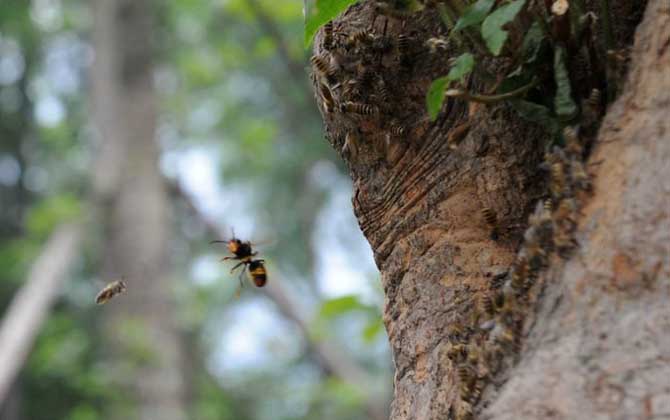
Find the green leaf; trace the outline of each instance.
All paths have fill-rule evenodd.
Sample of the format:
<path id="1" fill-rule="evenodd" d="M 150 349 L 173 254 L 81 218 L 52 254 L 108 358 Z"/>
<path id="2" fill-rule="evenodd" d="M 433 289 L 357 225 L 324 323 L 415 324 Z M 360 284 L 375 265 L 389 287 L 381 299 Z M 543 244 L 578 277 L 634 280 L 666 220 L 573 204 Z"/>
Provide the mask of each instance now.
<path id="1" fill-rule="evenodd" d="M 448 86 L 450 81 L 446 75 L 437 79 L 432 82 L 427 94 L 427 108 L 429 113 L 430 119 L 434 121 L 439 113 L 443 104 L 445 95 L 445 91 Z"/>
<path id="2" fill-rule="evenodd" d="M 553 133 L 557 133 L 560 129 L 560 124 L 548 108 L 542 105 L 533 102 L 517 99 L 509 101 L 513 108 L 519 113 L 521 117 L 529 121 L 537 123 L 543 126 Z"/>
<path id="3" fill-rule="evenodd" d="M 465 76 L 471 72 L 474 66 L 474 56 L 470 53 L 464 53 L 456 59 L 447 76 L 449 81 L 453 81 L 460 80 L 462 83 L 465 77 Z"/>
<path id="4" fill-rule="evenodd" d="M 306 0 L 304 12 L 305 14 L 305 25 L 304 36 L 305 48 L 309 47 L 317 31 L 322 25 L 338 16 L 346 8 L 358 0 Z"/>
<path id="5" fill-rule="evenodd" d="M 533 63 L 537 58 L 540 50 L 545 39 L 545 36 L 539 23 L 538 22 L 534 22 L 529 29 L 524 38 L 522 46 L 523 57 L 524 57 L 526 63 Z"/>
<path id="6" fill-rule="evenodd" d="M 426 99 L 427 103 L 427 107 L 431 120 L 435 120 L 441 109 L 445 98 L 445 91 L 451 82 L 458 80 L 463 81 L 466 75 L 470 73 L 474 66 L 474 56 L 469 53 L 464 53 L 456 59 L 447 76 L 442 77 L 434 80 L 429 88 Z"/>
<path id="7" fill-rule="evenodd" d="M 554 75 L 557 88 L 554 100 L 555 111 L 559 118 L 564 121 L 571 119 L 577 114 L 578 110 L 577 106 L 573 100 L 571 94 L 571 86 L 568 72 L 565 60 L 566 53 L 563 47 L 558 47 L 555 49 L 554 62 Z"/>
<path id="8" fill-rule="evenodd" d="M 471 26 L 480 24 L 484 20 L 496 1 L 494 0 L 479 0 L 467 8 L 466 9 L 463 14 L 458 20 L 453 30 L 454 32 Z"/>
<path id="9" fill-rule="evenodd" d="M 497 9 L 486 18 L 482 24 L 481 32 L 484 40 L 488 48 L 495 56 L 499 55 L 508 36 L 507 31 L 503 30 L 503 26 L 514 20 L 514 19 L 524 5 L 526 0 L 516 0 Z"/>
<path id="10" fill-rule="evenodd" d="M 324 318 L 332 318 L 350 311 L 368 309 L 365 305 L 361 303 L 357 297 L 353 295 L 348 295 L 328 300 L 323 303 L 320 312 L 320 316 Z"/>

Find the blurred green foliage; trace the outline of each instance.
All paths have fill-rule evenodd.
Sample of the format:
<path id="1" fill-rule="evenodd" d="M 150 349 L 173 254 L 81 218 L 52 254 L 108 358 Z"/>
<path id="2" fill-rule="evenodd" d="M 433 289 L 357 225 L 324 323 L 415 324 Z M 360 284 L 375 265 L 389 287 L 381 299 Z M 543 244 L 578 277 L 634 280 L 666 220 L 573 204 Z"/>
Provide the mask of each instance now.
<path id="1" fill-rule="evenodd" d="M 456 20 L 449 37 L 461 32 L 464 38 L 458 37 L 458 44 L 461 54 L 453 64 L 448 75 L 435 79 L 432 83 L 426 97 L 427 109 L 432 120 L 436 119 L 444 102 L 446 91 L 454 83 L 459 83 L 464 90 L 463 76 L 478 71 L 483 80 L 492 77 L 481 67 L 475 67 L 476 63 L 502 55 L 514 64 L 512 70 L 506 70 L 506 74 L 495 75 L 499 80 L 494 89 L 498 95 L 483 95 L 468 91 L 470 99 L 490 103 L 505 99 L 525 119 L 539 123 L 554 135 L 555 140 L 560 141 L 559 133 L 563 125 L 576 121 L 581 111 L 574 98 L 574 82 L 570 78 L 568 63 L 579 63 L 580 57 L 568 57 L 569 45 L 573 45 L 581 35 L 586 18 L 580 5 L 570 9 L 573 17 L 580 17 L 569 21 L 569 32 L 563 31 L 563 23 L 559 24 L 560 15 L 545 16 L 537 12 L 536 4 L 522 0 L 515 0 L 499 3 L 489 0 L 477 0 L 459 14 L 453 6 L 442 16 L 446 26 L 452 26 L 451 22 Z M 515 22 L 514 30 L 523 35 L 509 41 L 509 31 L 513 26 Z M 545 83 L 549 76 L 553 77 L 553 84 Z M 608 20 L 604 9 L 603 20 Z"/>
<path id="2" fill-rule="evenodd" d="M 555 48 L 554 63 L 554 75 L 557 88 L 554 100 L 555 111 L 559 119 L 563 121 L 569 120 L 575 117 L 579 111 L 577 106 L 572 97 L 572 91 L 570 79 L 567 68 L 566 58 L 567 56 L 565 49 L 562 47 Z"/>
<path id="3" fill-rule="evenodd" d="M 65 193 L 46 197 L 30 209 L 26 214 L 25 223 L 26 234 L 45 239 L 52 232 L 55 227 L 64 222 L 71 221 L 78 217 L 81 212 L 80 200 L 71 194 Z"/>
<path id="4" fill-rule="evenodd" d="M 471 26 L 481 24 L 488 15 L 496 0 L 479 0 L 467 7 L 456 23 L 453 30 L 456 32 Z"/>
<path id="5" fill-rule="evenodd" d="M 515 0 L 498 8 L 493 12 L 482 22 L 481 31 L 482 36 L 488 48 L 493 55 L 498 56 L 502 50 L 509 33 L 502 27 L 515 19 L 521 9 L 525 4 L 526 0 Z"/>
<path id="6" fill-rule="evenodd" d="M 305 28 L 304 39 L 305 47 L 309 47 L 311 45 L 313 38 L 320 27 L 327 22 L 335 18 L 350 5 L 356 2 L 356 0 L 305 0 Z"/>
<path id="7" fill-rule="evenodd" d="M 383 395 L 388 392 L 390 364 L 378 307 L 350 297 L 327 300 L 321 294 L 316 260 L 321 239 L 315 237 L 321 212 L 335 193 L 333 180 L 324 181 L 318 168 L 334 168 L 336 177 L 343 168 L 323 137 L 321 122 L 308 84 L 301 3 L 293 1 L 249 0 L 211 1 L 175 0 L 156 4 L 156 85 L 159 98 L 158 140 L 166 157 L 165 174 L 177 178 L 181 175 L 167 157 L 183 158 L 192 150 L 205 150 L 215 163 L 219 184 L 226 193 L 225 212 L 216 221 L 228 229 L 239 220 L 252 220 L 251 240 L 271 240 L 260 249 L 270 263 L 270 281 L 279 281 L 301 298 L 301 304 L 329 331 L 329 338 L 357 337 L 346 349 L 378 383 Z M 100 333 L 105 311 L 93 305 L 92 297 L 107 279 L 99 279 L 104 231 L 89 221 L 87 196 L 99 139 L 90 119 L 87 87 L 91 69 L 91 3 L 82 0 L 52 1 L 5 0 L 0 5 L 0 60 L 10 56 L 1 48 L 18 47 L 18 77 L 0 85 L 0 262 L 0 310 L 5 310 L 54 227 L 73 218 L 89 223 L 86 244 L 60 299 L 40 333 L 16 385 L 23 418 L 85 420 L 137 417 L 130 388 L 137 367 L 153 364 L 157 358 L 148 349 L 142 320 L 126 320 L 115 336 L 134 357 L 111 361 Z M 276 313 L 272 314 L 296 350 L 288 351 L 271 339 L 255 352 L 268 355 L 272 363 L 245 371 L 223 372 L 216 367 L 226 344 L 225 331 L 235 326 L 229 312 L 237 306 L 252 305 L 264 299 L 257 291 L 246 287 L 239 302 L 231 302 L 238 281 L 217 261 L 222 251 L 205 245 L 213 238 L 177 197 L 172 197 L 175 214 L 171 261 L 175 283 L 175 315 L 188 347 L 188 411 L 193 419 L 365 419 L 364 392 L 324 373 L 296 330 Z M 199 283 L 196 266 L 202 260 L 214 261 L 216 280 Z M 341 234 L 349 245 L 359 232 L 354 228 Z M 374 283 L 377 273 L 366 273 Z M 275 322 L 268 329 L 279 329 Z"/>

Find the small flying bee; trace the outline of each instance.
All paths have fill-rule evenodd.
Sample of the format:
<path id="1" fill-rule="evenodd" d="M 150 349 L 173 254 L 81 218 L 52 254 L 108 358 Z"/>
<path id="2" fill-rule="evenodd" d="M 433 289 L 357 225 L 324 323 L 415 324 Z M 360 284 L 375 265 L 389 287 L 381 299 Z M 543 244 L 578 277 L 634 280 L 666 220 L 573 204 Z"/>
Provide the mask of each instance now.
<path id="1" fill-rule="evenodd" d="M 547 243 L 551 241 L 551 234 L 547 236 L 542 235 L 543 232 L 535 226 L 530 226 L 524 234 L 524 249 L 528 258 L 528 261 L 531 272 L 537 272 L 543 268 L 546 261 L 547 255 L 546 248 L 548 248 Z"/>
<path id="2" fill-rule="evenodd" d="M 444 51 L 448 49 L 449 43 L 447 39 L 439 37 L 435 38 L 435 37 L 427 40 L 426 43 L 431 53 L 436 53 L 439 51 Z"/>
<path id="3" fill-rule="evenodd" d="M 578 207 L 577 202 L 573 199 L 566 199 L 561 200 L 558 206 L 554 215 L 556 222 L 562 224 L 566 221 L 572 228 L 576 223 L 576 216 L 578 213 Z"/>
<path id="4" fill-rule="evenodd" d="M 514 328 L 510 328 L 502 325 L 501 326 L 497 326 L 495 330 L 492 334 L 492 336 L 496 342 L 500 344 L 504 348 L 517 352 L 520 350 L 521 346 L 519 340 L 519 336 L 516 332 Z"/>
<path id="5" fill-rule="evenodd" d="M 386 105 L 390 103 L 390 96 L 389 91 L 385 83 L 381 83 L 378 92 L 379 99 L 381 99 L 382 103 Z"/>
<path id="6" fill-rule="evenodd" d="M 491 301 L 492 300 L 493 307 L 496 312 L 505 305 L 505 296 L 504 292 L 500 290 L 497 290 L 492 293 Z"/>
<path id="7" fill-rule="evenodd" d="M 264 260 L 259 259 L 249 261 L 248 268 L 249 274 L 256 287 L 264 287 L 267 282 L 267 270 L 265 269 Z"/>
<path id="8" fill-rule="evenodd" d="M 493 374 L 497 373 L 502 367 L 502 363 L 504 356 L 504 352 L 501 346 L 494 342 L 488 341 L 484 355 L 489 371 Z"/>
<path id="9" fill-rule="evenodd" d="M 571 232 L 565 231 L 558 231 L 554 237 L 554 243 L 557 250 L 558 254 L 561 258 L 565 259 L 569 258 L 571 251 L 578 246 L 578 243 L 574 237 L 573 237 Z"/>
<path id="10" fill-rule="evenodd" d="M 324 24 L 324 34 L 323 45 L 324 49 L 328 50 L 332 48 L 333 44 L 333 24 L 332 20 Z"/>
<path id="11" fill-rule="evenodd" d="M 491 316 L 495 314 L 496 310 L 492 297 L 489 295 L 482 295 L 480 302 L 481 310 L 486 314 Z"/>
<path id="12" fill-rule="evenodd" d="M 340 111 L 343 113 L 351 113 L 363 115 L 373 115 L 378 113 L 378 109 L 372 105 L 362 103 L 352 102 L 351 101 L 340 104 Z"/>
<path id="13" fill-rule="evenodd" d="M 356 45 L 370 42 L 373 39 L 368 31 L 364 29 L 360 29 L 352 33 L 348 38 L 346 43 L 348 48 L 356 47 Z"/>
<path id="14" fill-rule="evenodd" d="M 410 52 L 410 48 L 411 38 L 404 34 L 399 34 L 397 40 L 397 44 L 401 62 L 404 64 L 408 64 L 409 60 L 408 53 Z"/>
<path id="15" fill-rule="evenodd" d="M 575 186 L 579 189 L 583 191 L 591 192 L 593 187 L 591 181 L 590 177 L 581 161 L 573 160 L 570 164 L 570 175 L 572 179 Z"/>
<path id="16" fill-rule="evenodd" d="M 552 219 L 551 206 L 554 204 L 550 202 L 548 206 L 546 202 L 542 203 L 538 202 L 536 209 L 529 218 L 530 227 L 523 236 L 527 242 L 529 248 L 535 245 L 539 246 L 542 250 L 547 249 L 551 241 L 551 235 L 553 234 L 554 224 Z"/>
<path id="17" fill-rule="evenodd" d="M 492 289 L 496 290 L 501 288 L 505 283 L 505 282 L 509 275 L 509 271 L 501 271 L 499 272 L 494 274 L 491 280 L 491 281 L 490 285 Z"/>
<path id="18" fill-rule="evenodd" d="M 447 142 L 451 150 L 456 150 L 459 145 L 468 134 L 472 124 L 468 121 L 466 121 L 454 127 L 450 130 L 450 134 L 448 135 Z"/>
<path id="19" fill-rule="evenodd" d="M 602 102 L 602 94 L 600 90 L 596 88 L 593 88 L 587 100 L 587 104 L 591 107 L 596 110 L 599 110 Z"/>
<path id="20" fill-rule="evenodd" d="M 323 83 L 319 83 L 319 87 L 324 108 L 327 113 L 332 113 L 335 108 L 335 102 L 331 92 L 327 85 Z"/>
<path id="21" fill-rule="evenodd" d="M 343 156 L 350 158 L 352 160 L 356 160 L 358 153 L 358 136 L 350 131 L 346 133 L 344 142 L 343 146 L 341 150 Z"/>
<path id="22" fill-rule="evenodd" d="M 470 390 L 470 394 L 468 399 L 467 400 L 469 403 L 474 404 L 479 400 L 483 391 L 484 386 L 484 382 L 479 380 L 476 380 Z"/>
<path id="23" fill-rule="evenodd" d="M 512 269 L 511 280 L 511 285 L 515 290 L 520 291 L 524 290 L 527 279 L 529 275 L 529 266 L 528 262 L 526 258 L 520 256 L 515 263 Z"/>
<path id="24" fill-rule="evenodd" d="M 321 75 L 325 76 L 328 81 L 331 82 L 335 79 L 335 72 L 336 74 L 335 68 L 330 65 L 329 61 L 326 57 L 322 56 L 315 55 L 309 60 L 314 67 Z"/>
<path id="25" fill-rule="evenodd" d="M 400 51 L 402 53 L 406 52 L 408 50 L 410 42 L 410 37 L 404 34 L 399 34 L 397 40 L 397 44 Z"/>
<path id="26" fill-rule="evenodd" d="M 498 228 L 497 223 L 497 214 L 493 209 L 489 208 L 485 208 L 481 210 L 481 212 L 483 217 L 486 223 L 491 229 L 490 238 L 493 240 L 497 240 L 499 236 Z"/>
<path id="27" fill-rule="evenodd" d="M 114 297 L 126 291 L 127 287 L 126 283 L 122 280 L 116 280 L 106 285 L 98 294 L 95 299 L 96 304 L 100 305 L 104 304 Z"/>
<path id="28" fill-rule="evenodd" d="M 607 59 L 613 62 L 618 63 L 624 63 L 630 59 L 630 50 L 627 48 L 623 48 L 618 50 L 612 49 L 608 49 L 606 52 Z"/>
<path id="29" fill-rule="evenodd" d="M 543 207 L 545 212 L 552 212 L 554 207 L 554 201 L 550 198 L 548 198 L 543 201 Z"/>
<path id="30" fill-rule="evenodd" d="M 479 347 L 475 344 L 473 344 L 468 347 L 467 363 L 476 368 L 479 364 L 481 353 Z"/>
<path id="31" fill-rule="evenodd" d="M 390 127 L 390 132 L 393 136 L 400 137 L 404 136 L 405 132 L 406 131 L 404 126 L 397 123 L 392 123 Z"/>
<path id="32" fill-rule="evenodd" d="M 471 405 L 465 401 L 461 401 L 458 405 L 454 419 L 457 420 L 473 420 L 474 416 L 473 410 Z"/>
<path id="33" fill-rule="evenodd" d="M 350 79 L 343 84 L 342 89 L 342 95 L 340 96 L 350 99 L 358 98 L 360 95 L 360 83 L 355 79 Z"/>
<path id="34" fill-rule="evenodd" d="M 467 357 L 467 347 L 462 344 L 457 344 L 455 345 L 451 345 L 447 353 L 447 358 L 455 363 L 459 363 L 464 361 Z"/>
<path id="35" fill-rule="evenodd" d="M 466 333 L 462 325 L 458 323 L 454 323 L 449 325 L 448 332 L 449 337 L 451 341 L 456 342 L 464 342 L 467 338 Z"/>
<path id="36" fill-rule="evenodd" d="M 567 126 L 563 129 L 563 135 L 565 142 L 565 149 L 568 154 L 574 156 L 581 157 L 583 153 L 583 146 L 581 143 L 576 130 L 573 127 Z"/>
<path id="37" fill-rule="evenodd" d="M 565 194 L 567 188 L 565 169 L 563 162 L 557 161 L 552 163 L 550 167 L 550 189 L 553 198 L 559 198 Z"/>
<path id="38" fill-rule="evenodd" d="M 462 392 L 468 391 L 473 384 L 476 378 L 473 371 L 469 366 L 465 365 L 460 365 L 457 369 L 457 373 L 459 380 L 461 384 L 461 388 Z"/>

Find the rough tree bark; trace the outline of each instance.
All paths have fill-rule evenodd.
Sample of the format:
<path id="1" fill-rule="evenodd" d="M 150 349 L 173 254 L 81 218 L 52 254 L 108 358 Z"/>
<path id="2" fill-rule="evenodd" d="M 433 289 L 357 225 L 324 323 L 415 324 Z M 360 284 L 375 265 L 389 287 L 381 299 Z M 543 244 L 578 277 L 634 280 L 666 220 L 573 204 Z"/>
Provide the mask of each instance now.
<path id="1" fill-rule="evenodd" d="M 99 0 L 94 5 L 95 24 L 93 36 L 96 55 L 92 74 L 95 123 L 101 135 L 100 151 L 94 175 L 95 199 L 104 228 L 104 275 L 108 281 L 125 275 L 128 293 L 105 307 L 106 321 L 103 330 L 109 343 L 109 355 L 120 386 L 131 394 L 127 397 L 136 403 L 131 407 L 111 407 L 109 418 L 134 418 L 148 420 L 181 420 L 187 418 L 183 350 L 179 330 L 175 324 L 170 277 L 169 244 L 171 226 L 167 193 L 158 165 L 159 151 L 156 141 L 156 107 L 152 76 L 153 11 L 151 2 L 127 0 Z"/>
<path id="2" fill-rule="evenodd" d="M 571 419 L 639 419 L 670 418 L 670 236 L 670 56 L 670 3 L 663 0 L 651 1 L 636 36 L 630 73 L 624 93 L 610 109 L 599 135 L 601 141 L 591 158 L 591 162 L 602 162 L 595 172 L 595 195 L 583 210 L 579 232 L 580 251 L 569 262 L 547 275 L 546 294 L 537 311 L 519 363 L 486 412 L 493 419 L 540 418 Z"/>
<path id="3" fill-rule="evenodd" d="M 316 37 L 315 54 L 329 57 L 334 74 L 315 73 L 314 84 L 329 140 L 348 163 L 354 183 L 354 208 L 361 228 L 373 248 L 386 296 L 384 314 L 396 368 L 391 420 L 424 419 L 477 418 L 648 418 L 670 414 L 667 385 L 669 312 L 664 302 L 668 291 L 668 126 L 662 115 L 670 108 L 668 0 L 652 0 L 635 47 L 633 77 L 623 97 L 613 106 L 593 157 L 605 162 L 590 169 L 596 180 L 594 197 L 579 199 L 586 206 L 579 217 L 577 236 L 580 246 L 566 266 L 555 256 L 518 309 L 511 309 L 519 329 L 503 348 L 489 345 L 494 332 L 481 327 L 481 302 L 491 295 L 492 286 L 516 258 L 530 211 L 546 190 L 545 177 L 537 170 L 548 138 L 541 128 L 520 119 L 507 105 L 469 106 L 450 100 L 434 124 L 425 118 L 425 94 L 431 81 L 449 69 L 443 55 L 417 54 L 408 60 L 408 51 L 445 32 L 434 9 L 427 9 L 409 19 L 378 17 L 372 1 L 352 6 L 334 22 L 334 42 L 346 42 L 346 37 L 360 29 L 408 39 L 384 51 L 384 45 L 360 49 L 357 61 L 326 48 L 323 31 Z M 641 4 L 612 0 L 617 47 L 629 42 Z M 493 208 L 505 233 L 495 241 L 480 209 Z M 337 105 L 348 101 L 373 104 L 368 116 L 338 111 Z M 457 362 L 459 345 L 468 348 L 467 362 Z M 481 81 L 473 80 L 469 85 L 476 89 Z M 473 398 L 472 388 L 484 393 Z"/>

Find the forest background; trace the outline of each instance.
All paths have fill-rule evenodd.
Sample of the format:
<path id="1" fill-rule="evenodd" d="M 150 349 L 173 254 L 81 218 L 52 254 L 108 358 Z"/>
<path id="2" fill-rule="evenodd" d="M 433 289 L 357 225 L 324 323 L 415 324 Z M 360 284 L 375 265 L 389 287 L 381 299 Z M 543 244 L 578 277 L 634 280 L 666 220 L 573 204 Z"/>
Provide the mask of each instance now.
<path id="1" fill-rule="evenodd" d="M 0 314 L 0 353 L 13 358 L 0 360 L 0 420 L 152 418 L 177 419 L 385 419 L 392 384 L 390 354 L 380 315 L 382 294 L 369 246 L 360 233 L 351 208 L 351 186 L 343 166 L 323 138 L 321 122 L 308 81 L 301 2 L 260 0 L 142 2 L 61 0 L 4 0 L 0 5 Z M 256 242 L 269 270 L 269 287 L 257 290 L 248 282 L 236 300 L 237 276 L 220 260 L 226 248 L 207 242 L 230 237 L 234 227 L 236 236 Z M 101 308 L 92 299 L 103 285 L 124 275 L 129 291 Z"/>

